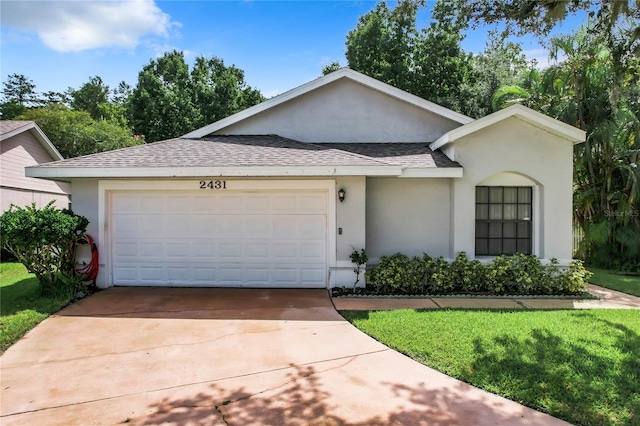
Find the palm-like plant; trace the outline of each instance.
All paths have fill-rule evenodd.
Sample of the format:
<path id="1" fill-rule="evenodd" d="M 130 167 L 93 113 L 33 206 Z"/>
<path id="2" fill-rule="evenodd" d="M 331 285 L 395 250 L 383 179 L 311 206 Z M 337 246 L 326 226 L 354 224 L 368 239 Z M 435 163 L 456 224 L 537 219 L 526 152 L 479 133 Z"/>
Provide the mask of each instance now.
<path id="1" fill-rule="evenodd" d="M 603 266 L 640 270 L 640 140 L 640 88 L 632 83 L 637 79 L 636 71 L 640 69 L 637 58 L 628 69 L 621 70 L 604 44 L 584 28 L 573 35 L 554 38 L 551 43 L 551 56 L 560 62 L 556 65 L 541 71 L 534 69 L 524 76 L 521 85 L 500 88 L 493 97 L 493 109 L 500 109 L 517 102 L 587 131 L 587 142 L 576 146 L 574 158 L 574 221 L 585 233 L 578 255 L 590 262 Z"/>

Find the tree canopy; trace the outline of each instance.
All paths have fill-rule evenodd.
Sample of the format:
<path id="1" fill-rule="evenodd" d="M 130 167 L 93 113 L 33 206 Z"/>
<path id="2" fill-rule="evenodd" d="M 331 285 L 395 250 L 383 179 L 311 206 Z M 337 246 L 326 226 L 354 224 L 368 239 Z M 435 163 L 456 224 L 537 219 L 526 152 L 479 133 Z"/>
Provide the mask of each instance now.
<path id="1" fill-rule="evenodd" d="M 259 91 L 248 86 L 244 79 L 244 72 L 234 66 L 225 66 L 222 59 L 198 57 L 191 71 L 182 52 L 174 51 L 165 54 L 156 60 L 151 60 L 138 75 L 138 82 L 129 99 L 129 117 L 135 133 L 145 135 L 146 141 L 154 141 L 176 137 L 239 111 L 260 102 L 264 99 Z"/>

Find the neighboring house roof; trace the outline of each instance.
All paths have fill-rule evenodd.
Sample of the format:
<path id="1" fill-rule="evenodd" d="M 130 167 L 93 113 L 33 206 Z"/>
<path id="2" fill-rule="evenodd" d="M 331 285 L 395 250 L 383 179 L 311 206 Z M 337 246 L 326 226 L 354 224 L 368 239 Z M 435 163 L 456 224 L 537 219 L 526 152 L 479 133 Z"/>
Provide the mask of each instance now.
<path id="1" fill-rule="evenodd" d="M 443 135 L 430 145 L 431 149 L 436 150 L 461 138 L 481 130 L 511 117 L 515 117 L 576 144 L 585 141 L 586 135 L 584 131 L 555 119 L 519 104 L 515 104 L 508 107 L 454 129 L 448 132 Z"/>
<path id="2" fill-rule="evenodd" d="M 178 138 L 49 163 L 27 168 L 27 175 L 51 178 L 96 177 L 137 177 L 212 176 L 220 175 L 237 176 L 330 176 L 340 175 L 401 176 L 406 169 L 412 169 L 410 175 L 457 177 L 462 176 L 462 168 L 456 163 L 450 161 L 441 153 L 433 153 L 426 143 L 363 144 L 355 143 L 305 143 L 273 135 L 258 135 L 230 136 L 216 135 L 198 139 Z"/>
<path id="3" fill-rule="evenodd" d="M 212 134 L 241 121 L 327 85 L 341 79 L 348 79 L 367 87 L 435 114 L 462 124 L 473 122 L 471 118 L 436 104 L 348 68 L 342 68 L 336 71 L 316 79 L 240 112 L 184 135 L 185 138 L 200 138 Z"/>
<path id="4" fill-rule="evenodd" d="M 4 120 L 0 120 L 0 142 L 27 131 L 30 131 L 43 147 L 51 156 L 55 160 L 63 160 L 62 156 L 52 143 L 40 128 L 34 121 Z"/>

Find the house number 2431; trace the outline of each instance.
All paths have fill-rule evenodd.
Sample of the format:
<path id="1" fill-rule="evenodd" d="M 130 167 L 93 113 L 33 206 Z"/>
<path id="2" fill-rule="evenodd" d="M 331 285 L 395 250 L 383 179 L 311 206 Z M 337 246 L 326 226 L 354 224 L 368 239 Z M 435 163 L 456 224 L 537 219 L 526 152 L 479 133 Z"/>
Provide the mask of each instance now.
<path id="1" fill-rule="evenodd" d="M 212 180 L 208 181 L 200 181 L 200 189 L 226 189 L 226 181 L 222 180 Z"/>

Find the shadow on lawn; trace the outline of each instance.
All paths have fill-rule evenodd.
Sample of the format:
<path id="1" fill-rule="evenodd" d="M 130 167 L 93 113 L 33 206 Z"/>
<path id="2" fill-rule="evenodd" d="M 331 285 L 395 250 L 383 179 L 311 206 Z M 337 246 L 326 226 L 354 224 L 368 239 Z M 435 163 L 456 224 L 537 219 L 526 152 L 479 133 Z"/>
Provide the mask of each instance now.
<path id="1" fill-rule="evenodd" d="M 42 296 L 39 284 L 35 277 L 30 277 L 15 282 L 11 284 L 0 287 L 0 309 L 3 316 L 11 315 L 26 310 L 32 310 L 37 312 L 49 314 L 55 312 L 64 306 L 69 303 L 69 299 L 48 297 Z"/>
<path id="2" fill-rule="evenodd" d="M 615 336 L 615 346 L 621 355 L 619 362 L 611 362 L 617 356 L 605 357 L 602 353 L 588 352 L 580 343 L 583 339 L 567 341 L 545 330 L 533 330 L 529 338 L 523 341 L 505 335 L 488 342 L 478 339 L 474 343 L 477 357 L 468 373 L 461 380 L 485 386 L 493 384 L 507 392 L 512 389 L 519 391 L 504 396 L 519 401 L 524 404 L 578 424 L 599 425 L 619 424 L 624 425 L 640 425 L 640 360 L 638 356 L 640 348 L 640 336 L 626 326 L 598 318 L 587 312 L 576 315 L 589 318 L 596 327 L 598 323 L 607 327 L 609 335 Z"/>
<path id="3" fill-rule="evenodd" d="M 211 385 L 209 390 L 187 398 L 165 399 L 149 407 L 155 410 L 152 414 L 124 421 L 129 425 L 153 425 L 157 424 L 178 425 L 187 424 L 262 425 L 348 425 L 356 426 L 413 425 L 492 424 L 530 425 L 537 423 L 519 411 L 507 414 L 492 407 L 488 401 L 477 400 L 472 403 L 459 393 L 448 389 L 428 389 L 423 386 L 410 387 L 399 383 L 383 383 L 383 395 L 401 397 L 406 408 L 399 407 L 383 415 L 371 415 L 365 419 L 354 421 L 353 412 L 362 416 L 362 408 L 357 406 L 376 407 L 376 401 L 358 401 L 357 396 L 337 405 L 330 392 L 324 388 L 317 371 L 311 366 L 292 366 L 292 371 L 281 384 L 259 392 L 252 393 L 242 387 L 229 391 L 218 385 Z"/>

